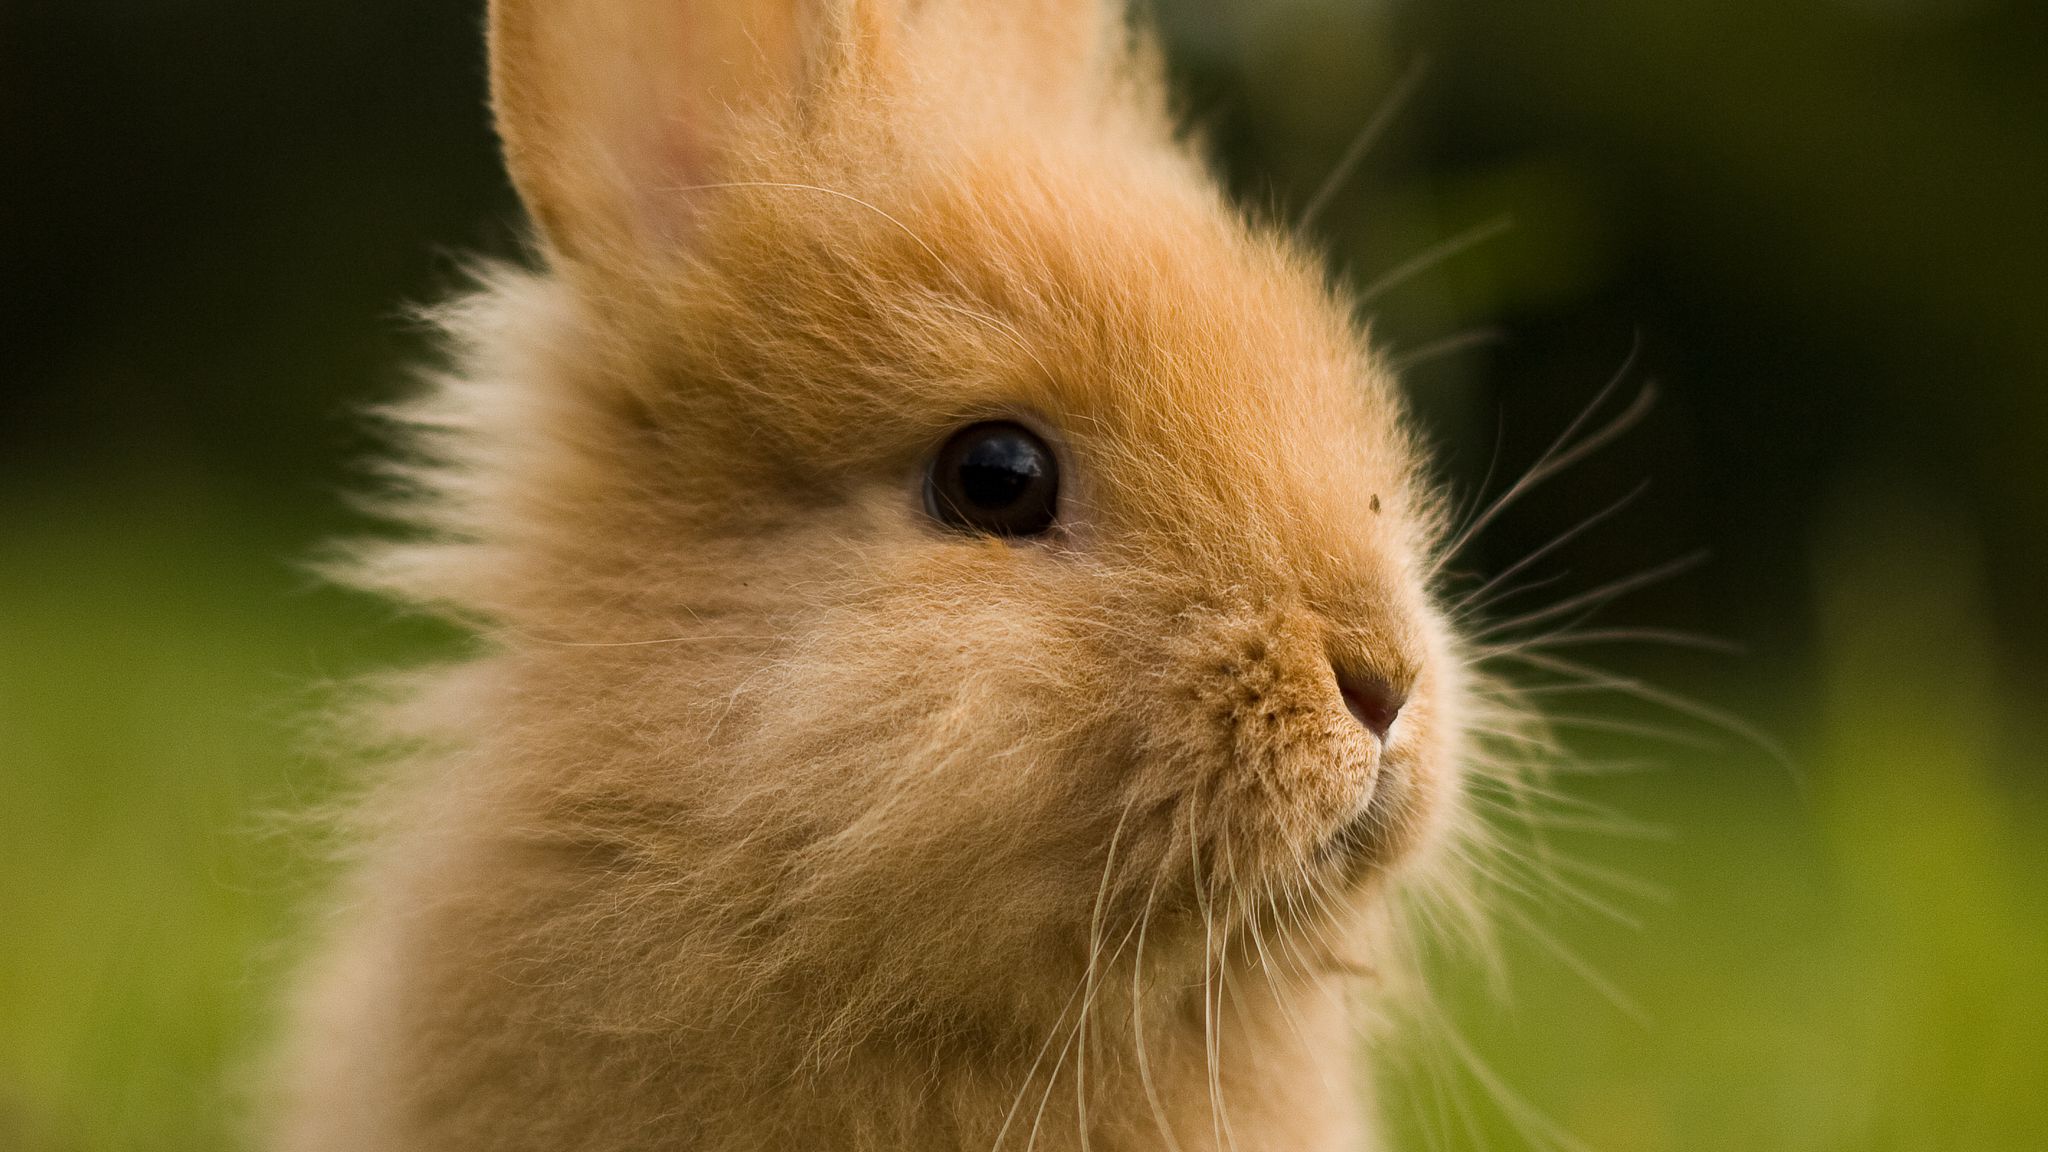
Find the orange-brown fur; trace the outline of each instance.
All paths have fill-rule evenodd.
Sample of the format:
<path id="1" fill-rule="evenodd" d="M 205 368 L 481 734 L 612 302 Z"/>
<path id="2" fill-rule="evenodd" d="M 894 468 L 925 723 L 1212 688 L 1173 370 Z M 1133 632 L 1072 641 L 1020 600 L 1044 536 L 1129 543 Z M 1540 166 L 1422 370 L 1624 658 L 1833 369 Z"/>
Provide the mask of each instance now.
<path id="1" fill-rule="evenodd" d="M 350 579 L 475 625 L 478 656 L 413 678 L 378 714 L 376 736 L 413 748 L 365 810 L 362 856 L 309 979 L 285 1062 L 275 1147 L 293 1152 L 515 1150 L 1357 1149 L 1370 1143 L 1370 1090 L 1352 1058 L 1388 949 L 1390 899 L 1431 867 L 1457 826 L 1465 672 L 1428 584 L 1439 519 L 1389 377 L 1307 252 L 1234 213 L 1168 124 L 1154 61 L 1089 0 L 499 0 L 493 11 L 495 95 L 508 158 L 544 240 L 545 271 L 502 271 L 446 313 L 459 364 L 406 414 L 416 452 L 398 471 L 411 538 L 360 552 Z M 1008 542 L 939 531 L 917 502 L 922 463 L 953 428 L 994 415 L 1030 421 L 1063 453 L 1069 510 L 1051 538 Z M 1384 749 L 1346 712 L 1332 667 L 1408 688 L 1410 700 Z"/>

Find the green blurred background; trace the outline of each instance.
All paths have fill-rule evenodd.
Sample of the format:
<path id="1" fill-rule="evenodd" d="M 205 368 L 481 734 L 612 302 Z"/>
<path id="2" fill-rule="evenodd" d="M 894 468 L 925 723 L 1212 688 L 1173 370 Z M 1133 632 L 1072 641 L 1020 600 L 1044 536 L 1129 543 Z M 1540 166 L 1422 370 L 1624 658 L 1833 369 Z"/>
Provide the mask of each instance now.
<path id="1" fill-rule="evenodd" d="M 1501 520 L 1467 558 L 1472 573 L 1496 572 L 1648 479 L 1644 497 L 1549 560 L 1507 616 L 1706 549 L 1708 563 L 1615 604 L 1603 621 L 1725 637 L 1740 655 L 1613 648 L 1595 659 L 1754 722 L 1788 747 L 1789 766 L 1714 726 L 1619 699 L 1557 697 L 1598 755 L 1655 755 L 1662 770 L 1569 780 L 1586 804 L 1546 829 L 1558 883 L 1503 901 L 1505 976 L 1447 961 L 1444 1025 L 1402 1055 L 1389 1097 L 1408 1148 L 2041 1150 L 2048 1143 L 2048 726 L 2035 706 L 2048 683 L 2048 159 L 2048 6 L 2029 0 L 1602 0 L 1570 5 L 1439 0 L 1162 0 L 1188 104 L 1248 205 L 1279 220 L 1296 214 L 1404 74 L 1427 59 L 1426 79 L 1316 225 L 1342 275 L 1383 287 L 1371 308 L 1462 493 L 1495 490 L 1530 462 L 1629 356 L 1663 401 L 1630 436 Z M 343 503 L 372 444 L 355 411 L 400 392 L 426 344 L 403 310 L 457 286 L 465 253 L 515 254 L 519 224 L 483 116 L 477 4 L 405 0 L 9 0 L 0 16 L 0 1151 L 231 1147 L 236 1097 L 315 870 L 281 814 L 333 793 L 338 774 L 296 736 L 325 684 L 456 640 L 306 578 L 296 564 L 322 538 L 363 527 Z M 1415 258 L 1503 218 L 1509 229 L 1419 270 Z"/>

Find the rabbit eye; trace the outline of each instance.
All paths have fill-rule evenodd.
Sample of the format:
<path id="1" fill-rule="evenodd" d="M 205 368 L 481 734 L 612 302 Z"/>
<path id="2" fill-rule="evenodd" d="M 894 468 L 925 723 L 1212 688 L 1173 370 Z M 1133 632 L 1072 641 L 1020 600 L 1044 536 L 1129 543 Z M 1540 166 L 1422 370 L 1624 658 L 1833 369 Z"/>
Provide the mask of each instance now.
<path id="1" fill-rule="evenodd" d="M 931 466 L 925 486 L 926 509 L 933 518 L 953 529 L 1009 537 L 1035 536 L 1050 530 L 1058 516 L 1058 461 L 1043 440 L 1028 429 L 1011 421 L 974 424 L 956 433 L 939 451 Z"/>

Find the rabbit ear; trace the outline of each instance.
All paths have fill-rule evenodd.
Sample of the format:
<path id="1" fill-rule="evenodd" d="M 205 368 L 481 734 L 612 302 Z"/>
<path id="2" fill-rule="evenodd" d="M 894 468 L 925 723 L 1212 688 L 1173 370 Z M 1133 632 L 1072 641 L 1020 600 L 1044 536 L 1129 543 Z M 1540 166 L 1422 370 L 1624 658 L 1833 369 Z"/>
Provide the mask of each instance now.
<path id="1" fill-rule="evenodd" d="M 858 25 L 879 18 L 880 0 L 490 0 L 490 43 L 493 103 L 510 173 L 545 241 L 559 254 L 582 260 L 601 260 L 609 253 L 674 239 L 688 230 L 693 188 L 715 181 L 737 126 L 747 114 L 772 114 L 795 106 L 809 75 L 826 64 L 833 45 L 859 38 Z"/>
<path id="2" fill-rule="evenodd" d="M 769 120 L 802 123 L 835 92 L 921 91 L 894 106 L 905 115 L 972 117 L 995 123 L 1101 103 L 1128 45 L 1121 0 L 489 0 L 493 105 L 511 176 L 550 251 L 573 261 L 600 264 L 686 242 L 701 194 L 747 159 L 748 130 Z M 879 116 L 890 102 L 849 100 L 855 118 Z"/>
<path id="3" fill-rule="evenodd" d="M 1093 107 L 1112 96 L 1119 66 L 1127 62 L 1132 45 L 1124 4 L 1114 0 L 921 0 L 921 13 L 937 30 L 921 66 L 943 78 L 937 81 L 957 100 L 979 93 L 1027 101 L 1034 115 L 1055 114 L 1062 109 Z"/>

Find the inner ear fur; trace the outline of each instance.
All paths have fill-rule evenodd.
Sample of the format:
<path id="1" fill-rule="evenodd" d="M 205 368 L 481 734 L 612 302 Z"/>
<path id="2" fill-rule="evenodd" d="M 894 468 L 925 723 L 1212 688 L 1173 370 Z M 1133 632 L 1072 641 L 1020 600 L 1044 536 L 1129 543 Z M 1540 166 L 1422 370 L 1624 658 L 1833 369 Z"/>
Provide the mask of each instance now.
<path id="1" fill-rule="evenodd" d="M 548 248 L 573 259 L 602 260 L 612 249 L 670 242 L 688 228 L 693 187 L 715 180 L 740 125 L 750 117 L 782 115 L 791 109 L 806 78 L 807 55 L 832 31 L 818 19 L 831 11 L 822 0 L 491 0 L 490 13 L 491 99 L 511 176 Z"/>
<path id="2" fill-rule="evenodd" d="M 494 111 L 510 174 L 549 252 L 574 262 L 604 263 L 686 243 L 704 190 L 748 163 L 752 128 L 801 122 L 835 93 L 900 87 L 925 99 L 857 101 L 862 116 L 949 105 L 989 117 L 994 92 L 1005 94 L 1009 117 L 1057 116 L 1098 95 L 1122 38 L 1121 6 L 1108 0 L 490 0 L 490 52 Z M 896 125 L 914 136 L 918 125 Z"/>

